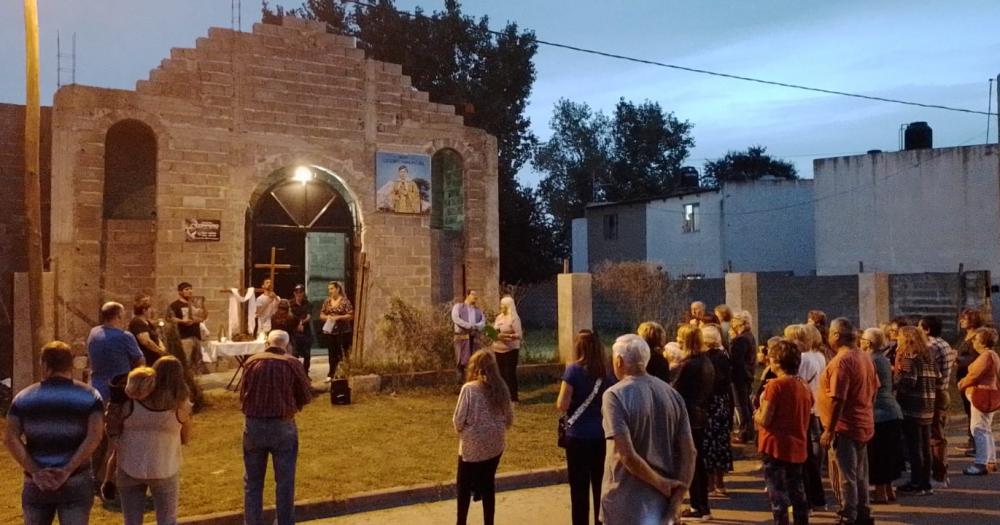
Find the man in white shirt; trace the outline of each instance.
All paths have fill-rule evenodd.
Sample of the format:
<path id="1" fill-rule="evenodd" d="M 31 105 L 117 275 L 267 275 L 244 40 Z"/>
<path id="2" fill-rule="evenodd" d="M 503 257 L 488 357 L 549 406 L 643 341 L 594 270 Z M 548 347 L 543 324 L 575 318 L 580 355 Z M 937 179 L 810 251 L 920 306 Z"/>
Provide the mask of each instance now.
<path id="1" fill-rule="evenodd" d="M 464 371 L 470 357 L 479 348 L 478 335 L 485 327 L 485 317 L 482 311 L 476 306 L 478 301 L 478 293 L 470 288 L 463 302 L 458 303 L 453 306 L 451 313 L 454 329 L 454 344 L 457 367 L 460 375 L 464 376 Z"/>
<path id="2" fill-rule="evenodd" d="M 277 312 L 277 308 L 280 298 L 273 292 L 273 284 L 271 279 L 265 279 L 261 286 L 262 294 L 256 298 L 256 309 L 257 325 L 259 328 L 258 333 L 262 334 L 266 337 L 271 328 L 271 317 Z"/>

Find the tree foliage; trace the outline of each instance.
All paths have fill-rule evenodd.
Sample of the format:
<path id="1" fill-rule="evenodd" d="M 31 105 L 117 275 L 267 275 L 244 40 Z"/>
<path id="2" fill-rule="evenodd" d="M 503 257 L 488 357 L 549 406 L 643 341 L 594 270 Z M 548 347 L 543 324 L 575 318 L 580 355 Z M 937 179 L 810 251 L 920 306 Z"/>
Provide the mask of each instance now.
<path id="1" fill-rule="evenodd" d="M 706 162 L 702 179 L 702 186 L 711 187 L 718 187 L 725 182 L 740 182 L 756 180 L 766 176 L 771 176 L 791 180 L 798 179 L 797 170 L 792 163 L 779 159 L 774 158 L 766 154 L 766 146 L 755 145 L 748 148 L 744 151 L 730 151 L 722 158 Z"/>
<path id="2" fill-rule="evenodd" d="M 446 0 L 444 10 L 427 14 L 418 7 L 412 16 L 397 10 L 392 0 L 373 0 L 373 6 L 346 3 L 338 0 L 308 0 L 299 7 L 289 10 L 263 3 L 264 20 L 273 22 L 285 13 L 326 22 L 331 32 L 358 37 L 359 46 L 373 59 L 402 65 L 404 74 L 411 76 L 413 87 L 428 92 L 433 102 L 455 105 L 463 112 L 466 125 L 481 128 L 497 138 L 498 146 L 501 280 L 510 282 L 539 280 L 557 269 L 544 214 L 538 212 L 538 201 L 533 191 L 519 183 L 515 175 L 530 158 L 536 143 L 525 110 L 535 76 L 533 58 L 537 50 L 534 33 L 509 22 L 499 31 L 491 31 L 488 17 L 476 19 L 464 14 L 457 0 Z"/>
<path id="3" fill-rule="evenodd" d="M 553 133 L 551 138 L 537 148 L 533 162 L 535 169 L 545 174 L 539 185 L 538 192 L 556 232 L 556 245 L 562 254 L 569 252 L 571 220 L 582 216 L 586 205 L 591 202 L 614 201 L 669 193 L 678 186 L 678 173 L 695 142 L 690 135 L 692 123 L 678 120 L 671 112 L 665 112 L 658 103 L 647 101 L 636 103 L 620 99 L 611 118 L 593 110 L 586 104 L 562 99 L 556 104 L 550 124 Z"/>

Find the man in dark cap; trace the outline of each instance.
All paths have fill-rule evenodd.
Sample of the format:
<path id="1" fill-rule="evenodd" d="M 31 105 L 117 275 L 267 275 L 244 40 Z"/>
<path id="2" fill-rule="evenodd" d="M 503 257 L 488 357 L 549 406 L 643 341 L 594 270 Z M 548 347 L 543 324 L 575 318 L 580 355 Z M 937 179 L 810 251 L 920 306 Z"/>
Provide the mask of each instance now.
<path id="1" fill-rule="evenodd" d="M 294 288 L 293 297 L 291 301 L 291 313 L 293 317 L 299 319 L 300 323 L 297 330 L 291 334 L 296 356 L 302 359 L 307 375 L 310 367 L 311 353 L 311 349 L 313 341 L 311 322 L 311 317 L 312 307 L 305 294 L 305 286 L 302 284 L 297 284 Z"/>

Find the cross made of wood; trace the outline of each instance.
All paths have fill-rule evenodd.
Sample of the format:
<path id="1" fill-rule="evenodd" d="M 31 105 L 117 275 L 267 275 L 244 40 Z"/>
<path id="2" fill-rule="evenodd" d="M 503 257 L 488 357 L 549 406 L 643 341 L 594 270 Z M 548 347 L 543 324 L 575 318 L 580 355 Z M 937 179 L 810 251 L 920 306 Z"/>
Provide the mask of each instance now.
<path id="1" fill-rule="evenodd" d="M 275 275 L 275 270 L 280 269 L 290 269 L 294 267 L 289 264 L 276 264 L 276 257 L 277 247 L 270 247 L 270 263 L 258 263 L 253 266 L 256 269 L 269 269 L 269 277 L 273 287 L 275 283 L 274 279 Z"/>

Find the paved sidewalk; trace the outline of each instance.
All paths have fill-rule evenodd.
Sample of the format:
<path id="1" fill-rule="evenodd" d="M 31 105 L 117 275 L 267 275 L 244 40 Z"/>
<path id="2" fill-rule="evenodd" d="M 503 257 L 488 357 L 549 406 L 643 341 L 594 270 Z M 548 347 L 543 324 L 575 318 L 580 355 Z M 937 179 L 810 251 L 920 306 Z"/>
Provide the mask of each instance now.
<path id="1" fill-rule="evenodd" d="M 934 496 L 901 498 L 896 504 L 874 506 L 877 524 L 896 525 L 910 524 L 929 525 L 954 525 L 1000 523 L 1000 475 L 977 477 L 962 476 L 961 469 L 970 463 L 957 449 L 952 449 L 950 488 L 937 490 Z M 553 486 L 500 493 L 497 497 L 496 525 L 551 524 L 566 524 L 570 522 L 568 486 L 564 485 Z M 761 524 L 772 523 L 760 475 L 748 472 L 756 465 L 750 461 L 737 461 L 736 471 L 726 479 L 730 498 L 712 498 L 713 520 L 706 523 L 739 524 Z M 380 524 L 437 525 L 455 523 L 455 500 L 449 500 L 313 521 L 310 525 L 371 525 Z M 836 523 L 836 516 L 832 511 L 814 513 L 809 523 L 824 525 Z M 482 523 L 481 505 L 474 502 L 469 520 L 470 524 Z M 827 496 L 832 503 L 832 494 Z"/>

